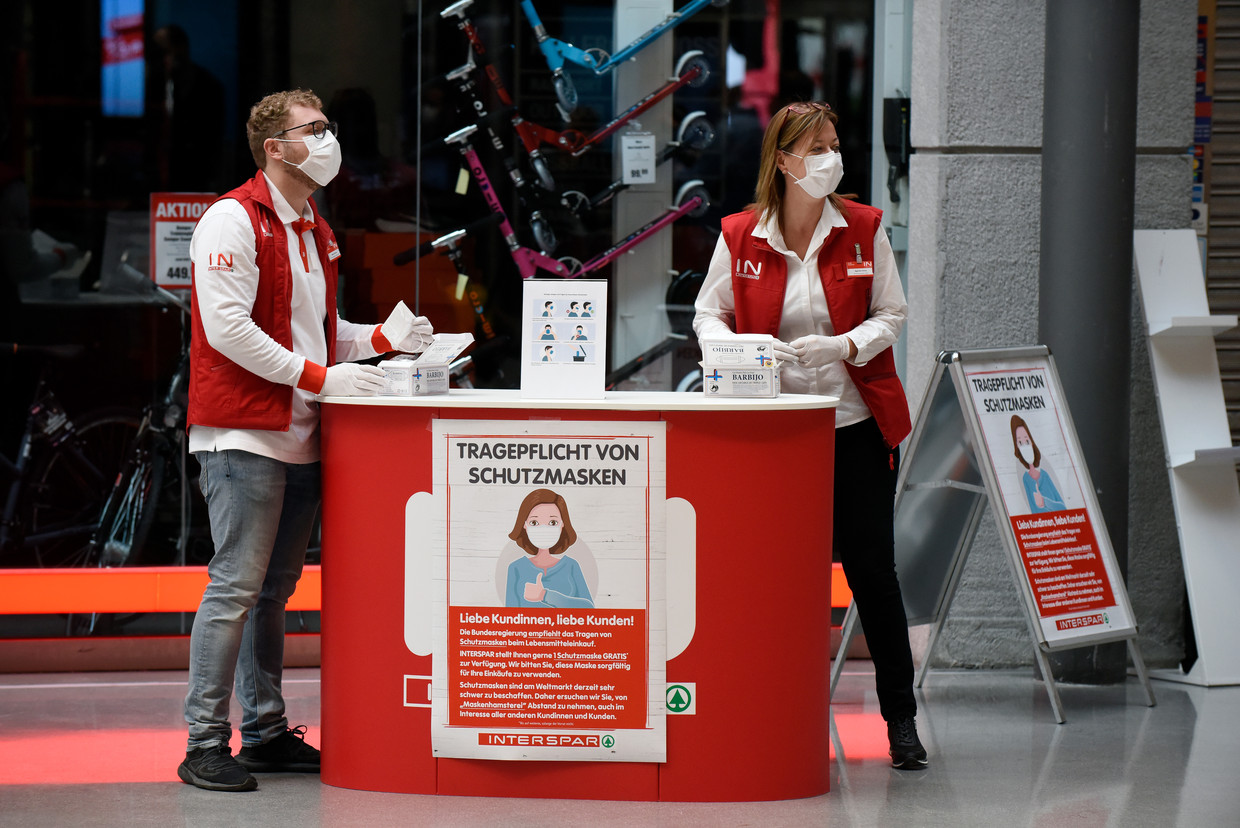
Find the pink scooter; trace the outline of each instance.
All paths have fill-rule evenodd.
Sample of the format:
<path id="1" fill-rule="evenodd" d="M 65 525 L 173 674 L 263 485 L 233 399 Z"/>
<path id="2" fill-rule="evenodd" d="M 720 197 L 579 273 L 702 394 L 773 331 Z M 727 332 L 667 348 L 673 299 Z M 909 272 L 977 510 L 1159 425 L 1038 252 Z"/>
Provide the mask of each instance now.
<path id="1" fill-rule="evenodd" d="M 500 228 L 510 253 L 523 279 L 532 277 L 540 269 L 565 278 L 574 278 L 599 270 L 623 253 L 639 244 L 663 228 L 685 215 L 702 216 L 710 206 L 709 196 L 701 180 L 686 182 L 678 191 L 673 206 L 634 232 L 584 263 L 573 257 L 553 258 L 542 252 L 521 245 L 517 238 L 479 158 L 470 141 L 470 136 L 479 128 L 475 125 L 469 125 L 448 136 L 443 142 L 457 145 L 473 177 L 477 182 L 492 213 L 498 216 Z M 461 229 L 436 239 L 432 244 L 437 249 L 452 250 L 467 234 L 467 230 Z"/>

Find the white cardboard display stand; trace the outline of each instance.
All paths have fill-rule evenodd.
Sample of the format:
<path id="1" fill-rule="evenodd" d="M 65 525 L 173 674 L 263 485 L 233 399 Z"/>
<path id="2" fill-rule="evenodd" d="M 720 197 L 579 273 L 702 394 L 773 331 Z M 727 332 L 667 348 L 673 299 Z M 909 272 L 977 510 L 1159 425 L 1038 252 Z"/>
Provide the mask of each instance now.
<path id="1" fill-rule="evenodd" d="M 1240 650 L 1235 641 L 1235 601 L 1240 592 L 1240 492 L 1235 465 L 1240 458 L 1240 449 L 1231 444 L 1214 336 L 1237 325 L 1237 316 L 1210 316 L 1196 234 L 1191 230 L 1139 230 L 1134 233 L 1135 263 L 1147 328 L 1150 359 L 1158 405 L 1198 657 L 1188 670 L 1155 670 L 1154 677 L 1206 686 L 1240 684 Z"/>
<path id="2" fill-rule="evenodd" d="M 1109 642 L 1125 641 L 1149 705 L 1156 704 L 1137 641 L 1137 627 L 1051 354 L 1045 346 L 941 352 L 908 442 L 896 486 L 895 505 L 896 564 L 909 625 L 932 624 L 929 643 L 915 684 L 921 686 L 987 503 L 996 520 L 1033 640 L 1035 657 L 1057 722 L 1066 721 L 1047 655 L 1052 652 Z M 1019 414 L 1026 436 L 1037 433 L 1042 476 L 1055 466 L 1059 482 L 1048 489 L 1060 503 L 1035 501 L 1023 478 L 1029 476 L 1012 455 L 1018 429 L 1012 414 Z M 832 671 L 831 691 L 838 685 L 848 648 L 857 631 L 858 617 L 854 602 L 845 615 L 842 639 Z"/>

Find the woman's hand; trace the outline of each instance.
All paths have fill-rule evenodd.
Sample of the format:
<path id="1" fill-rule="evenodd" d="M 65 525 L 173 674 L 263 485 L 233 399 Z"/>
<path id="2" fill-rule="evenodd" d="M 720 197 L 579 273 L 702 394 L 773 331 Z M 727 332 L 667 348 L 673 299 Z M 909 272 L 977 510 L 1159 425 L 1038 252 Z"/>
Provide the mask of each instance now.
<path id="1" fill-rule="evenodd" d="M 543 573 L 539 572 L 536 577 L 536 581 L 526 584 L 524 588 L 524 596 L 525 600 L 533 602 L 543 602 L 546 592 L 542 584 Z"/>
<path id="2" fill-rule="evenodd" d="M 799 354 L 791 345 L 775 338 L 773 346 L 774 357 L 777 361 L 784 362 L 799 362 Z"/>
<path id="3" fill-rule="evenodd" d="M 789 344 L 797 356 L 798 363 L 803 367 L 812 368 L 822 367 L 854 355 L 856 351 L 851 341 L 846 335 L 834 336 L 810 335 L 793 340 Z"/>

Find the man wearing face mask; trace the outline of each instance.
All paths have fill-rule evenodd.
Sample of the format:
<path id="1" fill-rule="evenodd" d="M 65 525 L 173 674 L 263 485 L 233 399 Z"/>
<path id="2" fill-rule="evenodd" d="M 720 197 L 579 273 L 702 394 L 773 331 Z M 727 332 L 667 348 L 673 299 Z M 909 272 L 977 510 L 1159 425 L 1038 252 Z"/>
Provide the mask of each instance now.
<path id="1" fill-rule="evenodd" d="M 418 352 L 431 342 L 432 325 L 400 304 L 382 325 L 358 325 L 339 318 L 335 302 L 340 249 L 309 195 L 334 177 L 342 159 L 334 124 L 328 121 L 312 91 L 297 90 L 269 95 L 252 108 L 246 127 L 250 149 L 259 169 L 253 178 L 214 203 L 198 222 L 191 241 L 193 299 L 189 409 L 189 448 L 199 462 L 215 551 L 208 568 L 210 579 L 193 622 L 188 691 L 183 714 L 190 728 L 186 754 L 177 774 L 186 783 L 215 791 L 254 791 L 256 772 L 319 772 L 319 751 L 304 742 L 305 727 L 289 728 L 281 689 L 286 605 L 300 576 L 320 500 L 319 413 L 315 395 L 371 395 L 383 387 L 383 373 L 378 367 L 353 363 L 389 351 Z M 231 756 L 229 706 L 233 685 L 242 710 L 240 752 Z"/>
<path id="2" fill-rule="evenodd" d="M 927 754 L 916 733 L 912 657 L 900 587 L 894 567 L 893 507 L 900 443 L 912 429 L 907 401 L 896 373 L 892 348 L 904 324 L 907 307 L 879 210 L 844 198 L 835 192 L 843 172 L 835 115 L 823 101 L 784 106 L 772 118 L 764 133 L 754 205 L 721 221 L 723 230 L 695 305 L 694 329 L 700 339 L 755 332 L 775 336 L 783 391 L 839 397 L 836 411 L 833 543 L 855 600 L 873 662 L 881 715 L 886 719 L 892 766 L 911 771 L 927 766 Z"/>

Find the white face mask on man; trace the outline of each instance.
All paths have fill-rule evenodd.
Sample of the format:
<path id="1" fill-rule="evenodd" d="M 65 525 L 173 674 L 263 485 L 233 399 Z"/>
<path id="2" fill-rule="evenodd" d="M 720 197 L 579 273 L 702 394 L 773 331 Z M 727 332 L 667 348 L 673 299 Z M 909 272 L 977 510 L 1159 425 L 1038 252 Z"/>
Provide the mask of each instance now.
<path id="1" fill-rule="evenodd" d="M 843 176 L 842 154 L 837 151 L 805 156 L 801 156 L 784 150 L 785 155 L 803 159 L 807 174 L 802 178 L 798 178 L 788 169 L 788 174 L 811 198 L 824 198 L 835 190 Z"/>
<path id="2" fill-rule="evenodd" d="M 331 130 L 324 130 L 323 138 L 308 135 L 298 139 L 272 139 L 278 141 L 292 143 L 299 141 L 303 142 L 309 151 L 306 159 L 297 165 L 283 158 L 284 163 L 299 169 L 320 186 L 327 186 L 338 173 L 342 160 L 340 144 Z"/>

